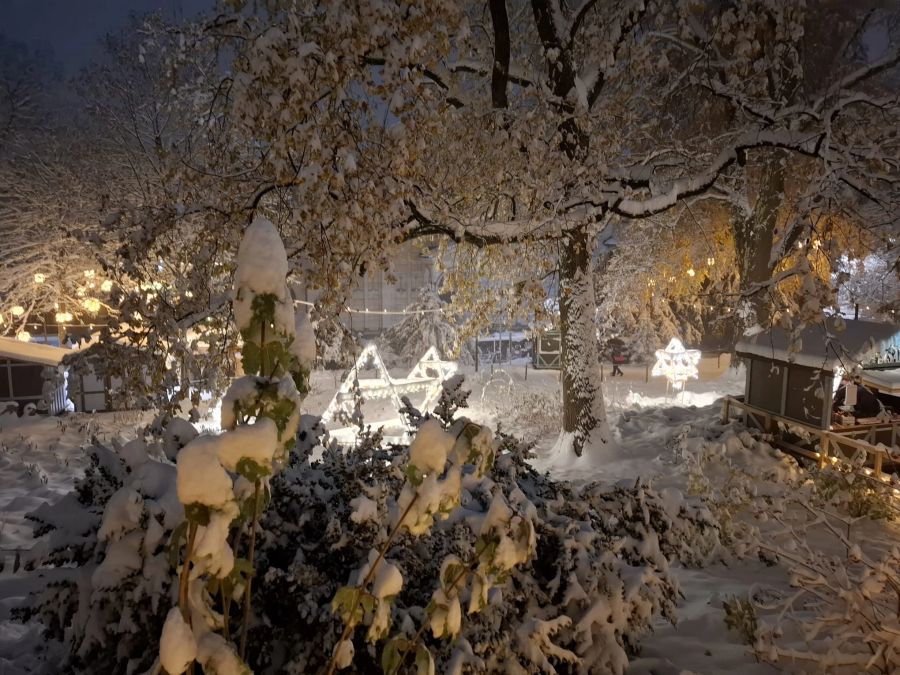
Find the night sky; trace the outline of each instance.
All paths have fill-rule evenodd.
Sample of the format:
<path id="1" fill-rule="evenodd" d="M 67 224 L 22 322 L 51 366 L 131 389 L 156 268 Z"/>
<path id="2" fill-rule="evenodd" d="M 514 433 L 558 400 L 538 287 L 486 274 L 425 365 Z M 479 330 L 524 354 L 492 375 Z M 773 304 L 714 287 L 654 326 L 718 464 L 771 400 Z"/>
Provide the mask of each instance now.
<path id="1" fill-rule="evenodd" d="M 105 34 L 118 31 L 127 24 L 129 15 L 160 11 L 165 18 L 173 20 L 187 18 L 214 6 L 214 0 L 0 0 L 0 35 L 8 39 L 24 43 L 30 47 L 50 51 L 66 76 L 72 75 L 89 62 L 96 53 L 98 41 Z"/>

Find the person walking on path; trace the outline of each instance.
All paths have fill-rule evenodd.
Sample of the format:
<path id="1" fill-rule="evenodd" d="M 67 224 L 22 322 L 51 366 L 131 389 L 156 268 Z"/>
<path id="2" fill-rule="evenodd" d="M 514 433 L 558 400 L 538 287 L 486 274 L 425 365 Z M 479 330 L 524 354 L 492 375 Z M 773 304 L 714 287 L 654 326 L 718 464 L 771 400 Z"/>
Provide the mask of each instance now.
<path id="1" fill-rule="evenodd" d="M 620 352 L 616 352 L 612 355 L 613 369 L 611 375 L 612 377 L 619 376 L 623 376 L 624 374 L 620 367 L 620 364 L 625 362 L 625 358 Z"/>

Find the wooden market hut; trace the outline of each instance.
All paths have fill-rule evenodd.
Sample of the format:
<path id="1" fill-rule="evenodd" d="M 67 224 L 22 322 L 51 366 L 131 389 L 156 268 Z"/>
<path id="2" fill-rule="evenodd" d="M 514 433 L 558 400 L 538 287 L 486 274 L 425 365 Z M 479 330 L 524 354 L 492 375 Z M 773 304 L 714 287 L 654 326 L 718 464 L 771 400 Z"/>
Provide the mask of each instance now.
<path id="1" fill-rule="evenodd" d="M 744 402 L 779 416 L 821 429 L 829 429 L 832 425 L 833 396 L 843 374 L 861 368 L 860 383 L 878 388 L 876 381 L 888 381 L 890 369 L 879 366 L 878 372 L 866 370 L 868 362 L 900 346 L 900 327 L 891 324 L 860 320 L 843 320 L 843 328 L 835 318 L 828 318 L 821 323 L 808 326 L 794 339 L 788 331 L 777 327 L 740 341 L 736 346 L 736 354 L 746 362 L 746 380 Z"/>
<path id="2" fill-rule="evenodd" d="M 771 434 L 773 444 L 793 454 L 815 460 L 821 465 L 829 461 L 836 462 L 862 451 L 873 468 L 869 478 L 880 479 L 884 470 L 897 471 L 897 451 L 900 443 L 900 326 L 869 321 L 828 318 L 822 323 L 807 327 L 796 337 L 779 327 L 743 340 L 736 345 L 736 354 L 746 362 L 745 394 L 741 397 L 724 397 L 722 414 L 723 422 L 735 411 L 742 411 L 746 423 L 756 425 Z M 879 412 L 875 417 L 859 417 L 860 409 L 855 406 L 834 407 L 834 396 L 844 377 L 864 387 L 866 395 Z"/>
<path id="3" fill-rule="evenodd" d="M 535 335 L 532 356 L 532 364 L 535 369 L 561 369 L 561 333 L 557 330 L 548 330 L 539 332 Z"/>
<path id="4" fill-rule="evenodd" d="M 62 360 L 71 350 L 50 345 L 23 341 L 16 339 L 0 337 L 0 403 L 11 402 L 18 404 L 20 415 L 30 403 L 39 410 L 51 414 L 58 414 L 64 411 L 67 406 L 64 368 Z"/>

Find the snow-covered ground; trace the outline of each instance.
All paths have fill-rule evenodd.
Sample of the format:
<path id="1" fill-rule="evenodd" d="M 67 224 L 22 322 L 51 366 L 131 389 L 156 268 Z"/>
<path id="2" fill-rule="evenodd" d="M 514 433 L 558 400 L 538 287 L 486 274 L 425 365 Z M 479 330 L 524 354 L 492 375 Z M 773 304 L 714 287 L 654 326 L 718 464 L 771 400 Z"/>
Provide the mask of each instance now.
<path id="1" fill-rule="evenodd" d="M 644 366 L 626 366 L 622 377 L 607 379 L 604 386 L 613 441 L 601 456 L 589 455 L 578 460 L 554 455 L 553 448 L 559 426 L 559 371 L 536 371 L 522 364 L 466 373 L 471 394 L 468 415 L 478 421 L 502 424 L 508 431 L 535 441 L 535 467 L 572 482 L 636 480 L 652 481 L 655 487 L 686 489 L 685 472 L 676 471 L 671 442 L 688 426 L 700 430 L 718 425 L 718 397 L 743 392 L 744 376 L 741 370 L 729 368 L 727 357 L 703 359 L 699 379 L 689 382 L 685 392 L 674 396 L 661 378 L 647 378 Z M 114 435 L 129 436 L 149 419 L 136 413 L 89 415 L 72 415 L 62 418 L 0 419 L 0 549 L 4 558 L 0 578 L 0 675 L 24 672 L 17 664 L 23 659 L 22 651 L 36 634 L 10 620 L 10 609 L 26 591 L 21 582 L 21 571 L 14 571 L 16 554 L 33 546 L 26 514 L 44 501 L 52 501 L 70 489 L 75 476 L 85 467 L 84 447 L 94 435 L 107 440 Z M 726 628 L 722 600 L 730 596 L 744 596 L 762 585 L 777 589 L 788 589 L 787 570 L 754 560 L 677 571 L 683 596 L 677 627 L 661 621 L 628 671 L 633 675 L 730 672 L 751 674 L 779 672 L 771 666 L 758 662 L 738 635 Z M 318 414 L 326 407 L 341 381 L 336 373 L 316 372 L 312 379 L 312 391 L 303 404 L 306 412 Z M 390 413 L 381 403 L 364 408 L 367 417 L 378 419 Z"/>

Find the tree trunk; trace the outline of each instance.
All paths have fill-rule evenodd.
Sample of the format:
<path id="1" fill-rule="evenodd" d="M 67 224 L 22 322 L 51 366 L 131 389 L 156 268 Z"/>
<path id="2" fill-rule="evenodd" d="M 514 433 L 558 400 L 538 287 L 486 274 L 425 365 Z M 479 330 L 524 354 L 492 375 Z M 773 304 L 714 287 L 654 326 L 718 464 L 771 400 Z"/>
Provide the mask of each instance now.
<path id="1" fill-rule="evenodd" d="M 574 452 L 580 457 L 586 449 L 604 445 L 609 437 L 600 379 L 595 318 L 596 306 L 593 286 L 591 250 L 587 228 L 580 228 L 570 233 L 563 241 L 560 265 L 560 312 L 563 410 L 563 432 L 570 437 Z"/>
<path id="2" fill-rule="evenodd" d="M 753 315 L 744 318 L 745 327 L 755 323 L 765 328 L 770 318 L 770 289 L 766 284 L 771 281 L 774 270 L 773 250 L 779 217 L 779 210 L 785 193 L 784 153 L 776 150 L 759 168 L 761 174 L 752 214 L 746 217 L 735 214 L 732 221 L 737 252 L 737 259 L 740 275 L 740 286 L 741 296 L 749 301 Z"/>

